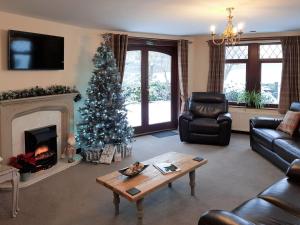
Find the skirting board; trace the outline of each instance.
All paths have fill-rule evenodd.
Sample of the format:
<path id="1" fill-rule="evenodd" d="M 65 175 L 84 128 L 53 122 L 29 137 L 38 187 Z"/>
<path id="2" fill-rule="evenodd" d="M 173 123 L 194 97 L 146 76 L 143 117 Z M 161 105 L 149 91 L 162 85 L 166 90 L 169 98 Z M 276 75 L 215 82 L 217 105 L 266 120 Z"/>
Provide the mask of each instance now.
<path id="1" fill-rule="evenodd" d="M 28 181 L 22 182 L 20 180 L 19 185 L 19 187 L 20 189 L 25 188 L 36 183 L 49 177 L 53 175 L 61 172 L 67 169 L 80 163 L 81 162 L 81 158 L 80 160 L 77 160 L 72 163 L 69 163 L 65 160 L 60 160 L 62 159 L 58 160 L 57 164 L 50 168 L 46 170 L 43 170 L 33 174 L 32 173 Z M 11 190 L 12 186 L 11 187 L 11 182 L 5 182 L 1 184 L 0 185 L 0 190 Z"/>

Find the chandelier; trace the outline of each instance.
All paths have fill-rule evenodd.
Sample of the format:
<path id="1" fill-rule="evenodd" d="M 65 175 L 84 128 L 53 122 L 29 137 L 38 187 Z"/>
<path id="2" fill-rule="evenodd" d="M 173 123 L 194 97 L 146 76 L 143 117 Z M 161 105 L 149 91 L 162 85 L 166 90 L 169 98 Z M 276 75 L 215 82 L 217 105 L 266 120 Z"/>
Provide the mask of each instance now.
<path id="1" fill-rule="evenodd" d="M 216 45 L 221 45 L 225 42 L 226 45 L 234 45 L 239 43 L 240 39 L 240 38 L 243 33 L 242 28 L 243 30 L 243 24 L 239 23 L 237 27 L 234 27 L 232 19 L 233 19 L 232 12 L 235 9 L 232 7 L 226 9 L 228 12 L 228 20 L 227 25 L 223 33 L 222 33 L 220 38 L 218 37 L 216 37 L 216 28 L 213 24 L 210 28 L 212 38 L 212 42 Z"/>

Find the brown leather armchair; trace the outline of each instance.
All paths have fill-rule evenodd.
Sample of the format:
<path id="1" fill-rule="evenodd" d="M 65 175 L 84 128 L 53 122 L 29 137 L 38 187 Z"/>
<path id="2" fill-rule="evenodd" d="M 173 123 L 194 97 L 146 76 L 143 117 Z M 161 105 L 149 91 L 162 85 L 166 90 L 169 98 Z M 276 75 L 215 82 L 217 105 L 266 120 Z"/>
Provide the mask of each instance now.
<path id="1" fill-rule="evenodd" d="M 230 113 L 228 113 L 228 103 L 224 94 L 213 93 L 203 92 L 193 92 L 191 97 L 188 102 L 188 111 L 183 113 L 179 118 L 179 126 L 180 140 L 186 142 L 207 144 L 220 145 L 228 145 L 230 141 L 231 133 L 231 126 L 232 122 Z"/>

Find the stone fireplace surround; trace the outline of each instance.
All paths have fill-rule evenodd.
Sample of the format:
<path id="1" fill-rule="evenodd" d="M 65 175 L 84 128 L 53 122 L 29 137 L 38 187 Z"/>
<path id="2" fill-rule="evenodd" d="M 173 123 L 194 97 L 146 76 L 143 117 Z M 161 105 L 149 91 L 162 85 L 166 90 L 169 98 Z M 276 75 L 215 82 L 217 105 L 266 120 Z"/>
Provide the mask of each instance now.
<path id="1" fill-rule="evenodd" d="M 60 112 L 60 118 L 59 123 L 60 131 L 57 132 L 60 134 L 58 145 L 59 143 L 58 149 L 65 149 L 67 137 L 69 132 L 73 132 L 74 117 L 74 113 L 73 100 L 76 94 L 62 94 L 60 95 L 55 95 L 35 97 L 26 98 L 11 100 L 0 101 L 0 156 L 2 156 L 4 165 L 8 163 L 10 157 L 15 156 L 13 149 L 13 124 L 14 120 L 19 119 L 28 115 L 38 115 L 37 112 L 44 112 L 49 111 Z M 48 176 L 67 168 L 72 165 L 64 165 L 64 163 L 60 161 L 54 167 L 44 171 L 38 172 L 34 177 L 35 182 Z M 53 122 L 49 121 L 49 125 Z M 58 153 L 58 160 L 60 156 Z M 24 153 L 25 151 L 25 145 L 24 147 Z"/>

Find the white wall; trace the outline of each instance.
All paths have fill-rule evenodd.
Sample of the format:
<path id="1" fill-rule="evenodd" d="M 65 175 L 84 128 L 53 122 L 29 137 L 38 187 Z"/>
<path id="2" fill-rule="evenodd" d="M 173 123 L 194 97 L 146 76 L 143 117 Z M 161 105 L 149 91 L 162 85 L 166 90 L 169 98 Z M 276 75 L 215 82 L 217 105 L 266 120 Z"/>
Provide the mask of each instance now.
<path id="1" fill-rule="evenodd" d="M 2 12 L 0 12 L 0 47 L 1 51 L 0 56 L 0 91 L 24 88 L 39 85 L 44 87 L 53 84 L 77 85 L 81 90 L 85 90 L 85 85 L 90 77 L 93 66 L 91 61 L 97 47 L 102 40 L 101 34 L 111 31 L 103 30 L 88 29 L 64 24 L 60 23 L 23 16 Z M 60 71 L 11 71 L 7 70 L 7 31 L 10 29 L 61 36 L 65 38 L 65 69 Z M 156 38 L 169 39 L 178 39 L 185 38 L 187 37 L 160 35 L 137 33 L 127 33 L 131 36 Z M 190 66 L 190 71 L 193 71 L 193 57 L 190 57 L 191 61 Z M 188 38 L 191 40 L 194 38 Z"/>

